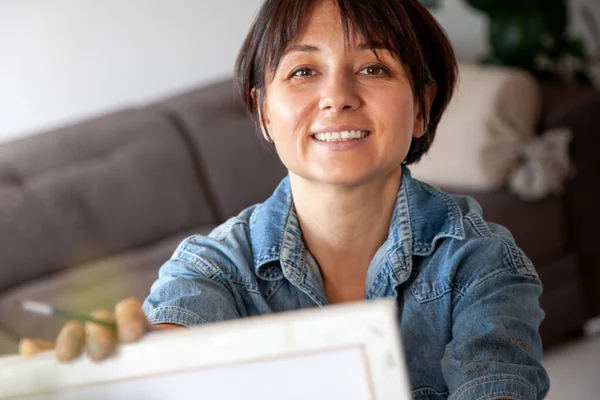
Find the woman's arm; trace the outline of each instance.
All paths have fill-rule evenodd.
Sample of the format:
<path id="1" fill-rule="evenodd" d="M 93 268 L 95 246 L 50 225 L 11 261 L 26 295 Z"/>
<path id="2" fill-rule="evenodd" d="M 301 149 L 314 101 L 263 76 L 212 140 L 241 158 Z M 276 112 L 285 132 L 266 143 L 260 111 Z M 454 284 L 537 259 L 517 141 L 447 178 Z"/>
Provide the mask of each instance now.
<path id="1" fill-rule="evenodd" d="M 549 385 L 549 378 L 541 363 L 542 355 L 542 345 L 538 330 L 544 314 L 539 305 L 538 299 L 543 289 L 537 276 L 523 273 L 516 268 L 499 268 L 489 274 L 484 275 L 463 293 L 457 294 L 452 313 L 453 319 L 452 340 L 447 346 L 442 362 L 443 373 L 453 400 L 480 398 L 498 399 L 505 398 L 528 399 L 541 399 L 546 395 Z"/>

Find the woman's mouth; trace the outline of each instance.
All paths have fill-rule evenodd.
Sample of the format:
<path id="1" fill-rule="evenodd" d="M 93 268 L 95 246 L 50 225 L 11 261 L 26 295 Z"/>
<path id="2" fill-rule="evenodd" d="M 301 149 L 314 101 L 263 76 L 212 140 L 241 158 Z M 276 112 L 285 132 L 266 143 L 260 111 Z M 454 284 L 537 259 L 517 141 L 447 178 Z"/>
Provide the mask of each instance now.
<path id="1" fill-rule="evenodd" d="M 370 135 L 370 131 L 348 130 L 349 131 L 332 132 L 328 132 L 312 135 L 317 141 L 329 143 L 364 139 L 366 137 Z"/>

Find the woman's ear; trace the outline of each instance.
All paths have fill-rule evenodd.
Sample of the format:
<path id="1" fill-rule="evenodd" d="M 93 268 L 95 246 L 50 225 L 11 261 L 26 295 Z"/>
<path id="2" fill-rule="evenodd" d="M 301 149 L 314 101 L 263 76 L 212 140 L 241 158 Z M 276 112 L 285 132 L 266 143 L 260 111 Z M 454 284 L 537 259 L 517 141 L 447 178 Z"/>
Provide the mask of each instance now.
<path id="1" fill-rule="evenodd" d="M 274 143 L 270 136 L 268 132 L 268 126 L 271 124 L 268 118 L 268 114 L 264 112 L 267 106 L 265 98 L 261 107 L 260 100 L 261 93 L 259 89 L 253 88 L 251 91 L 251 97 L 257 111 L 259 120 L 259 125 L 263 136 L 266 141 L 270 143 Z"/>
<path id="2" fill-rule="evenodd" d="M 413 135 L 414 138 L 420 138 L 427 132 L 428 128 L 428 123 L 431 110 L 437 91 L 437 85 L 434 81 L 434 83 L 426 85 L 425 90 L 425 105 L 426 109 L 424 113 L 422 110 L 417 110 L 417 115 L 415 119 L 415 123 Z"/>

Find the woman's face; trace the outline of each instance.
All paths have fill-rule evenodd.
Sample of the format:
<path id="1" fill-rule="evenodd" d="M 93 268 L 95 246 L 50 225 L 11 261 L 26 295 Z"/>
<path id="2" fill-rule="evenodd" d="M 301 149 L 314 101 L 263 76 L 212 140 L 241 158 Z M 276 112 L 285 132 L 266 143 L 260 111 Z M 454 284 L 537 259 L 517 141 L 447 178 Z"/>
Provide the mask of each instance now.
<path id="1" fill-rule="evenodd" d="M 263 110 L 265 123 L 281 159 L 290 172 L 307 180 L 338 185 L 358 185 L 368 180 L 384 177 L 399 167 L 408 152 L 412 138 L 421 136 L 423 129 L 423 121 L 416 107 L 409 79 L 401 62 L 385 49 L 377 49 L 378 59 L 358 35 L 351 35 L 351 40 L 347 48 L 339 10 L 333 1 L 326 0 L 313 7 L 297 40 L 289 46 L 266 89 L 266 98 Z"/>

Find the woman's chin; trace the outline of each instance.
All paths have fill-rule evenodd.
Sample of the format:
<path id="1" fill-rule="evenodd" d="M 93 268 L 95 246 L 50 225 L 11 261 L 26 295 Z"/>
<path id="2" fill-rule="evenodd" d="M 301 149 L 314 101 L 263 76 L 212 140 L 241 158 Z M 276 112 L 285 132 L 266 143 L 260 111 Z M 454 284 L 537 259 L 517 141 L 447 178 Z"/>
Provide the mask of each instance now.
<path id="1" fill-rule="evenodd" d="M 316 174 L 312 180 L 326 185 L 339 186 L 354 187 L 362 184 L 369 180 L 374 178 L 372 175 L 372 171 L 359 171 L 355 169 L 353 170 L 346 170 L 338 172 L 328 171 L 323 171 L 319 174 Z"/>
<path id="2" fill-rule="evenodd" d="M 309 171 L 301 171 L 304 173 L 292 173 L 308 183 L 352 188 L 365 185 L 369 186 L 374 183 L 382 183 L 389 180 L 398 180 L 401 175 L 401 169 L 397 166 L 390 165 L 388 168 L 374 168 L 373 163 L 367 163 L 362 165 L 359 163 L 354 163 L 354 165 L 350 165 L 339 168 L 331 166 Z"/>

